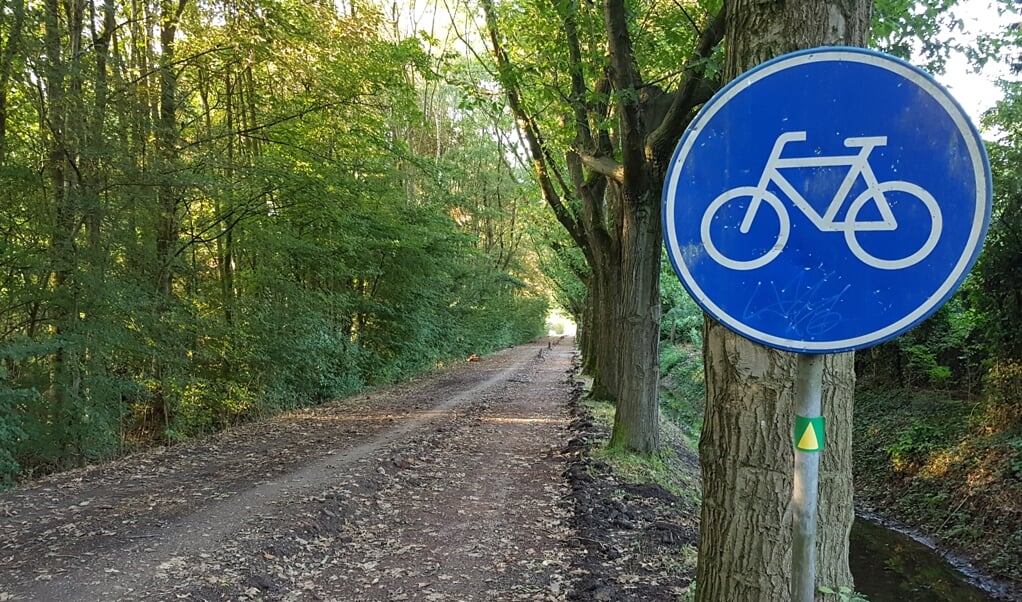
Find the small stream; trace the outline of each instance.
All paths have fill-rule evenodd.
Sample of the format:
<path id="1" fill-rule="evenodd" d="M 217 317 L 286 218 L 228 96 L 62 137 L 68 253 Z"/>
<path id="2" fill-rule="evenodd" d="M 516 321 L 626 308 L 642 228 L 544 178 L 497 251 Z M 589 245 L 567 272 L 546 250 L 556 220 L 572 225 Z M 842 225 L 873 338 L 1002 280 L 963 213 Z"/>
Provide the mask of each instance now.
<path id="1" fill-rule="evenodd" d="M 856 517 L 850 536 L 850 563 L 856 590 L 868 596 L 869 602 L 995 602 L 998 598 L 972 584 L 969 578 L 931 548 L 907 535 L 866 518 Z"/>

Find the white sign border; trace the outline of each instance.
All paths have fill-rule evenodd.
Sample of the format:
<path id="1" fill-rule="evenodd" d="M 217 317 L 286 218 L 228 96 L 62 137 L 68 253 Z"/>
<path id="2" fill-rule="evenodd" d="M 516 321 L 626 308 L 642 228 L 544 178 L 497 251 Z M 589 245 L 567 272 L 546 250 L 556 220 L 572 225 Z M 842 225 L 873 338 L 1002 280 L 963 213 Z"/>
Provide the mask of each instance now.
<path id="1" fill-rule="evenodd" d="M 734 80 L 706 104 L 687 130 L 674 155 L 665 192 L 664 222 L 665 242 L 675 268 L 682 276 L 682 282 L 700 305 L 717 320 L 742 335 L 769 346 L 797 352 L 820 353 L 833 353 L 869 347 L 891 338 L 910 328 L 936 310 L 958 287 L 978 255 L 989 220 L 991 187 L 987 157 L 977 132 L 961 107 L 942 86 L 925 73 L 905 62 L 877 52 L 851 47 L 825 47 L 791 53 L 764 63 Z M 890 71 L 912 82 L 928 93 L 949 115 L 964 139 L 972 162 L 977 185 L 975 208 L 971 229 L 963 254 L 941 286 L 914 311 L 888 326 L 860 336 L 836 341 L 805 341 L 779 337 L 750 327 L 723 310 L 703 292 L 689 271 L 674 231 L 676 200 L 681 169 L 672 168 L 684 163 L 705 126 L 727 102 L 756 83 L 786 69 L 806 64 L 835 61 L 863 63 Z"/>

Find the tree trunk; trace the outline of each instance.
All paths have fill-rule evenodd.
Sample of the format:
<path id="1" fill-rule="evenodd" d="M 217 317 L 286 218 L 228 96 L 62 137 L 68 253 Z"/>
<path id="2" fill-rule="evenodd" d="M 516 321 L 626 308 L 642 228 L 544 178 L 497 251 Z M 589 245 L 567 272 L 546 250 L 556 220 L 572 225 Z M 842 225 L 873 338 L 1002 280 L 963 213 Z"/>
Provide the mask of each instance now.
<path id="1" fill-rule="evenodd" d="M 44 165 L 53 205 L 54 220 L 50 243 L 52 301 L 51 322 L 52 333 L 57 340 L 57 347 L 51 359 L 49 397 L 53 404 L 53 418 L 51 423 L 55 430 L 54 438 L 59 441 L 64 457 L 76 455 L 73 434 L 75 430 L 74 402 L 78 398 L 77 353 L 67 339 L 73 333 L 78 317 L 78 262 L 75 237 L 78 220 L 76 180 L 70 161 L 78 154 L 73 145 L 74 135 L 70 130 L 79 124 L 69 118 L 68 80 L 69 60 L 62 51 L 62 36 L 67 32 L 61 21 L 63 7 L 55 0 L 47 0 L 44 5 L 44 44 L 46 59 L 43 69 L 44 86 L 40 86 L 40 113 L 42 129 L 46 131 L 46 159 Z"/>
<path id="2" fill-rule="evenodd" d="M 610 445 L 648 454 L 659 452 L 659 346 L 660 294 L 659 283 L 662 236 L 661 232 L 659 196 L 654 196 L 650 190 L 644 190 L 638 199 L 629 204 L 624 226 L 622 244 L 628 251 L 624 253 L 619 305 L 622 315 L 617 351 L 619 355 L 618 376 L 619 397 Z M 657 201 L 648 202 L 651 197 Z"/>
<path id="3" fill-rule="evenodd" d="M 610 192 L 618 197 L 616 217 L 620 220 L 619 241 L 621 270 L 615 300 L 618 334 L 616 375 L 618 394 L 618 403 L 610 445 L 648 454 L 659 452 L 659 361 L 658 354 L 660 309 L 659 284 L 661 249 L 660 198 L 657 194 L 646 145 L 646 126 L 639 100 L 639 92 L 645 85 L 637 69 L 624 0 L 606 0 L 604 7 L 610 62 L 609 77 L 614 89 L 622 94 L 619 101 L 622 180 L 618 186 L 610 186 Z"/>
<path id="4" fill-rule="evenodd" d="M 177 121 L 178 113 L 178 77 L 175 62 L 177 25 L 188 0 L 161 0 L 160 5 L 160 50 L 158 69 L 160 90 L 158 115 L 155 125 L 155 140 L 159 158 L 160 181 L 156 187 L 157 201 L 157 214 L 155 242 L 158 263 L 155 286 L 157 293 L 166 299 L 171 297 L 177 237 L 179 233 L 179 214 L 180 192 L 174 181 L 179 163 L 178 139 L 180 134 Z"/>
<path id="5" fill-rule="evenodd" d="M 22 53 L 22 33 L 25 17 L 25 0 L 14 0 L 10 5 L 10 23 L 7 27 L 8 33 L 0 51 L 0 166 L 5 165 L 7 156 L 7 135 L 9 85 L 15 60 Z M 5 22 L 9 15 L 4 15 Z"/>
<path id="6" fill-rule="evenodd" d="M 761 346 L 735 334 L 707 317 L 704 339 L 707 403 L 700 445 L 703 480 L 703 495 L 696 598 L 698 602 L 754 602 L 790 599 L 791 568 L 794 393 L 796 355 Z M 817 3 L 785 2 L 764 3 L 753 0 L 735 0 L 726 5 L 727 52 L 725 78 L 729 80 L 759 63 L 789 51 L 825 45 L 863 45 L 867 38 L 872 3 L 867 0 L 829 0 Z M 854 380 L 853 353 L 828 355 L 824 370 L 823 413 L 827 418 L 827 447 L 822 451 L 817 534 L 817 584 L 836 589 L 853 584 L 848 565 L 847 540 L 852 521 L 851 427 Z"/>
<path id="7" fill-rule="evenodd" d="M 619 393 L 617 377 L 619 373 L 617 367 L 619 349 L 616 344 L 618 328 L 615 312 L 615 290 L 619 287 L 621 267 L 614 258 L 608 257 L 611 249 L 601 249 L 599 245 L 593 245 L 596 260 L 592 261 L 590 282 L 587 298 L 590 308 L 587 313 L 593 317 L 587 331 L 589 340 L 587 361 L 583 372 L 593 376 L 593 383 L 590 390 L 591 398 L 617 402 Z"/>
<path id="8" fill-rule="evenodd" d="M 492 0 L 483 0 L 488 32 L 500 79 L 532 157 L 543 195 L 559 220 L 584 253 L 592 275 L 588 283 L 587 348 L 596 352 L 586 360 L 586 369 L 594 375 L 593 396 L 614 399 L 618 405 L 611 445 L 642 453 L 658 452 L 659 370 L 659 280 L 661 251 L 660 194 L 665 164 L 693 109 L 706 100 L 702 85 L 708 60 L 724 31 L 717 18 L 701 32 L 698 47 L 683 71 L 682 88 L 672 96 L 668 112 L 654 111 L 646 99 L 653 87 L 640 74 L 629 27 L 635 16 L 623 0 L 604 0 L 602 5 L 609 67 L 602 73 L 589 75 L 595 80 L 591 89 L 586 82 L 587 60 L 577 20 L 580 12 L 594 9 L 592 3 L 552 3 L 560 19 L 571 88 L 566 97 L 564 121 L 574 127 L 574 142 L 566 152 L 567 180 L 560 171 L 540 133 L 536 116 L 529 113 L 522 101 L 522 89 L 497 26 L 496 9 Z"/>
<path id="9" fill-rule="evenodd" d="M 94 100 L 88 112 L 87 124 L 79 162 L 81 175 L 81 204 L 82 220 L 85 226 L 87 243 L 86 264 L 89 275 L 90 295 L 100 295 L 104 287 L 105 259 L 101 236 L 104 214 L 101 197 L 104 175 L 111 153 L 103 134 L 108 112 L 108 61 L 116 24 L 113 0 L 104 0 L 102 11 L 101 30 L 96 31 L 97 19 L 89 19 L 91 36 L 94 41 Z M 96 12 L 94 6 L 90 13 Z"/>

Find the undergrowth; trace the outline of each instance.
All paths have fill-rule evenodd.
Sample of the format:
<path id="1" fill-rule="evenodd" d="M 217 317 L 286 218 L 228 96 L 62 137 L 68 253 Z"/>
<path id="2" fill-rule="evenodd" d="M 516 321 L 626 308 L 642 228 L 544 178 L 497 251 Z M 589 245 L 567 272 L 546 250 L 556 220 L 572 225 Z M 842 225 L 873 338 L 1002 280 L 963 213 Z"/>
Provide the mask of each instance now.
<path id="1" fill-rule="evenodd" d="M 694 449 L 690 446 L 688 436 L 681 427 L 662 413 L 660 419 L 660 433 L 662 447 L 659 453 L 649 456 L 607 446 L 607 439 L 592 450 L 593 457 L 609 464 L 620 477 L 631 483 L 656 483 L 680 498 L 697 503 L 700 499 L 699 469 Z M 587 403 L 594 420 L 609 430 L 613 422 L 614 405 L 603 401 L 589 401 Z"/>
<path id="2" fill-rule="evenodd" d="M 660 359 L 661 383 L 661 410 L 680 431 L 692 449 L 698 449 L 698 441 L 702 426 L 706 394 L 701 347 L 694 343 L 673 345 L 665 343 L 661 349 Z"/>
<path id="3" fill-rule="evenodd" d="M 1022 434 L 1017 426 L 1006 425 L 985 401 L 963 401 L 939 392 L 875 389 L 863 389 L 856 393 L 853 447 L 857 502 L 862 509 L 879 511 L 934 536 L 946 548 L 969 551 L 970 555 L 980 560 L 995 577 L 1021 582 L 1022 576 L 1022 509 Z"/>

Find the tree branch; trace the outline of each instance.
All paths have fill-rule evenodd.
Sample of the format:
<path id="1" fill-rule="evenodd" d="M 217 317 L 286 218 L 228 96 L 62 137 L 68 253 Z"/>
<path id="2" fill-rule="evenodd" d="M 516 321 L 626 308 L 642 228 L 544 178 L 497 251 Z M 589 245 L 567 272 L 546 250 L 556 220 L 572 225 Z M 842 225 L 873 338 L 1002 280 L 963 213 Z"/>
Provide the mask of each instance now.
<path id="1" fill-rule="evenodd" d="M 723 37 L 725 9 L 723 7 L 702 33 L 693 57 L 689 62 L 685 77 L 675 95 L 674 99 L 661 124 L 649 136 L 647 143 L 648 152 L 655 164 L 662 165 L 668 161 L 674 146 L 680 138 L 690 120 L 693 109 L 709 100 L 717 88 L 717 82 L 705 78 L 707 61 Z"/>
<path id="2" fill-rule="evenodd" d="M 521 101 L 520 89 L 507 53 L 501 42 L 494 6 L 492 0 L 481 1 L 484 10 L 487 32 L 490 39 L 491 51 L 496 61 L 498 80 L 507 93 L 508 102 L 528 148 L 533 161 L 535 172 L 544 198 L 554 212 L 555 216 L 589 260 L 592 255 L 583 227 L 577 218 L 558 193 L 554 185 L 551 172 L 560 177 L 552 168 L 555 164 L 542 141 L 537 124 L 525 110 Z M 559 179 L 562 189 L 568 190 L 563 181 Z"/>
<path id="3" fill-rule="evenodd" d="M 624 0 L 604 0 L 604 17 L 607 30 L 607 46 L 610 59 L 610 79 L 619 96 L 618 106 L 620 117 L 622 167 L 628 186 L 640 190 L 644 188 L 646 162 L 644 144 L 644 134 L 637 91 L 641 85 L 641 78 L 634 61 L 634 54 L 631 38 L 627 24 L 627 11 Z"/>
<path id="4" fill-rule="evenodd" d="M 593 141 L 588 119 L 588 108 L 585 101 L 587 90 L 583 73 L 582 57 L 575 17 L 575 13 L 568 7 L 578 7 L 573 3 L 564 3 L 552 0 L 553 7 L 561 17 L 563 30 L 565 35 L 568 47 L 569 68 L 571 81 L 569 101 L 575 119 L 576 139 L 576 144 L 580 149 L 591 150 L 593 146 Z"/>
<path id="5" fill-rule="evenodd" d="M 623 183 L 624 179 L 624 167 L 620 163 L 609 157 L 601 156 L 596 156 L 585 152 L 577 151 L 580 158 L 584 166 L 590 170 L 613 180 L 618 183 Z"/>

